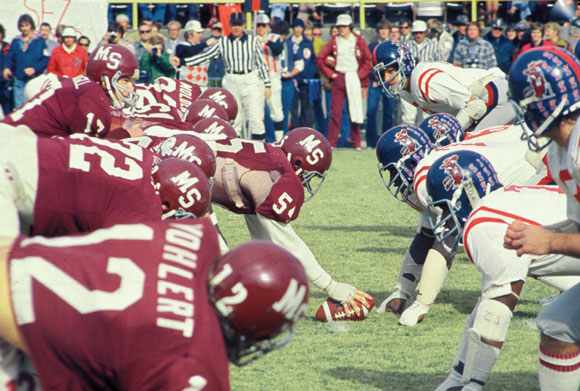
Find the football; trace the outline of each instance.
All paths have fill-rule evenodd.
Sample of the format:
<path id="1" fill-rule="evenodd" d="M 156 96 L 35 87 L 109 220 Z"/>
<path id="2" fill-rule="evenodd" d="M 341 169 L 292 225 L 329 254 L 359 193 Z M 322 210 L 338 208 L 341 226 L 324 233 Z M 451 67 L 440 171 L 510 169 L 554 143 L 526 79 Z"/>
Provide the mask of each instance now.
<path id="1" fill-rule="evenodd" d="M 318 321 L 325 322 L 350 321 L 355 321 L 364 320 L 372 309 L 375 303 L 374 298 L 369 300 L 370 309 L 365 308 L 361 303 L 357 301 L 357 304 L 362 311 L 361 315 L 358 318 L 353 308 L 347 304 L 344 305 L 329 298 L 324 302 L 321 305 L 318 309 L 315 316 Z"/>

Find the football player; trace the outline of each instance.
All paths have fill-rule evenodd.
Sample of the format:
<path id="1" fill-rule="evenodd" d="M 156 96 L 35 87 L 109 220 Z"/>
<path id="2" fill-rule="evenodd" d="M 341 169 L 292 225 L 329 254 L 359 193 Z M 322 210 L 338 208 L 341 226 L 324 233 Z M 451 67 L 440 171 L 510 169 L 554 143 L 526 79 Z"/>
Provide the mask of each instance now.
<path id="1" fill-rule="evenodd" d="M 463 68 L 444 62 L 420 62 L 416 65 L 416 60 L 404 42 L 388 40 L 376 46 L 372 56 L 375 74 L 382 86 L 384 94 L 391 98 L 398 95 L 406 101 L 420 108 L 428 114 L 443 112 L 457 117 L 463 130 L 480 129 L 513 123 L 516 117 L 515 112 L 508 101 L 507 95 L 508 87 L 505 75 L 498 67 L 488 70 Z"/>
<path id="2" fill-rule="evenodd" d="M 567 290 L 580 282 L 580 263 L 573 257 L 551 254 L 538 257 L 526 255 L 519 260 L 515 252 L 503 248 L 503 239 L 507 226 L 515 220 L 520 219 L 536 226 L 551 226 L 563 232 L 575 225 L 566 220 L 565 195 L 555 186 L 516 186 L 502 187 L 496 170 L 484 156 L 476 152 L 465 150 L 444 154 L 432 163 L 425 180 L 429 196 L 428 209 L 432 228 L 438 242 L 444 247 L 456 247 L 461 237 L 467 255 L 482 275 L 482 293 L 471 314 L 467 316 L 464 329 L 453 364 L 453 369 L 436 391 L 455 389 L 474 391 L 482 390 L 499 355 L 507 334 L 511 319 L 527 275 L 546 282 L 554 280 L 558 275 L 557 282 L 566 284 L 559 289 Z M 442 212 L 441 218 L 433 214 L 436 209 Z M 549 209 L 536 207 L 539 205 L 552 205 Z"/>
<path id="3" fill-rule="evenodd" d="M 577 230 L 580 219 L 580 186 L 579 157 L 580 124 L 578 120 L 580 104 L 580 63 L 574 55 L 560 48 L 542 47 L 521 54 L 510 69 L 509 80 L 510 93 L 518 109 L 530 150 L 547 149 L 547 163 L 554 180 L 567 197 L 566 211 L 568 219 L 575 223 L 574 232 L 560 232 L 544 227 L 536 226 L 525 220 L 517 220 L 510 224 L 504 239 L 505 248 L 516 250 L 517 256 L 559 254 L 580 257 L 580 235 Z M 580 309 L 577 298 L 580 293 L 580 285 L 564 293 L 544 309 L 537 318 L 537 326 L 541 332 L 539 378 L 541 390 L 577 390 L 580 384 Z"/>
<path id="4" fill-rule="evenodd" d="M 236 138 L 209 142 L 216 155 L 217 166 L 215 179 L 212 190 L 212 201 L 235 213 L 243 214 L 249 231 L 252 238 L 268 240 L 292 252 L 298 258 L 305 268 L 310 281 L 333 299 L 353 306 L 358 317 L 360 310 L 354 301 L 359 301 L 368 308 L 369 304 L 366 300 L 372 297 L 349 284 L 337 282 L 321 267 L 313 253 L 292 228 L 290 223 L 298 217 L 302 206 L 305 201 L 305 187 L 311 197 L 318 191 L 332 162 L 332 153 L 330 145 L 324 136 L 311 128 L 297 128 L 288 133 L 278 144 L 268 144 Z"/>
<path id="5" fill-rule="evenodd" d="M 521 139 L 521 131 L 519 126 L 507 126 L 481 130 L 471 133 L 468 140 L 434 149 L 427 135 L 418 128 L 411 125 L 399 125 L 382 134 L 377 145 L 377 155 L 379 162 L 379 172 L 386 186 L 393 195 L 419 212 L 419 218 L 417 232 L 410 247 L 405 253 L 402 266 L 393 293 L 383 301 L 377 310 L 381 312 L 387 311 L 400 314 L 399 325 L 414 326 L 424 318 L 444 283 L 453 260 L 456 248 L 443 248 L 435 240 L 427 215 L 427 204 L 428 196 L 425 186 L 425 179 L 429 168 L 434 160 L 447 152 L 468 150 L 480 153 L 491 161 L 503 183 L 507 185 L 516 184 L 537 183 L 541 180 L 536 177 L 536 169 L 525 159 L 526 145 Z M 417 285 L 418 292 L 415 302 L 403 312 L 407 300 L 412 296 Z M 389 182 L 382 176 L 389 172 Z"/>
<path id="6" fill-rule="evenodd" d="M 210 202 L 210 188 L 208 179 L 202 170 L 193 163 L 186 160 L 169 159 L 161 161 L 152 153 L 138 146 L 114 140 L 104 140 L 76 134 L 66 138 L 40 138 L 25 132 L 23 136 L 13 135 L 0 143 L 0 197 L 1 211 L 0 236 L 16 237 L 20 231 L 28 234 L 50 236 L 91 231 L 116 224 L 158 220 L 169 217 L 187 217 L 192 213 L 200 217 L 207 212 Z"/>
<path id="7" fill-rule="evenodd" d="M 289 342 L 292 336 L 292 327 L 306 309 L 309 289 L 305 271 L 293 255 L 271 243 L 251 242 L 239 246 L 220 258 L 216 232 L 208 220 L 189 219 L 127 225 L 119 225 L 82 235 L 55 238 L 35 237 L 3 241 L 0 250 L 0 338 L 30 355 L 38 374 L 38 380 L 43 390 L 115 389 L 120 390 L 230 390 L 228 360 L 237 365 L 243 365 Z"/>

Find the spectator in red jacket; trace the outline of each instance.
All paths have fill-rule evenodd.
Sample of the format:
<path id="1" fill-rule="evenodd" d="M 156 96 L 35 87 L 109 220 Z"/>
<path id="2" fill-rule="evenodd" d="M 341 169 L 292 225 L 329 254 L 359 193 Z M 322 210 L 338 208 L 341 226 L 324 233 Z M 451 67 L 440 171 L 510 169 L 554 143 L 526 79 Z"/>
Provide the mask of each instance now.
<path id="1" fill-rule="evenodd" d="M 316 60 L 317 67 L 331 83 L 331 100 L 330 119 L 328 131 L 328 140 L 334 148 L 337 144 L 345 96 L 347 99 L 350 121 L 352 147 L 360 151 L 360 126 L 364 121 L 364 115 L 362 107 L 362 100 L 366 93 L 369 83 L 368 75 L 372 71 L 371 54 L 366 41 L 361 35 L 353 33 L 353 27 L 351 15 L 343 14 L 338 17 L 336 24 L 339 30 L 339 35 L 331 38 L 321 51 Z"/>
<path id="2" fill-rule="evenodd" d="M 527 51 L 533 48 L 541 46 L 555 46 L 555 44 L 549 40 L 543 39 L 544 35 L 544 25 L 538 22 L 534 22 L 531 26 L 531 30 L 530 32 L 531 38 L 531 42 L 528 43 L 522 46 L 522 48 L 518 56 Z"/>
<path id="3" fill-rule="evenodd" d="M 55 48 L 52 53 L 47 68 L 47 73 L 51 73 L 57 75 L 67 77 L 75 77 L 84 74 L 86 69 L 88 58 L 88 53 L 85 47 L 77 44 L 77 32 L 71 27 L 67 27 L 63 30 L 62 37 L 63 41 L 62 44 Z"/>

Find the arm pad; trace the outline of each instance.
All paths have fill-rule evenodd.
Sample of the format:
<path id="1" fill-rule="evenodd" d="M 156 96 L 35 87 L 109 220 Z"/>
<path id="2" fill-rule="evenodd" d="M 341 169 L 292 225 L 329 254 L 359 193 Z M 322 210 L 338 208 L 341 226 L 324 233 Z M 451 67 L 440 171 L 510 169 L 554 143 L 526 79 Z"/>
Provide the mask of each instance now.
<path id="1" fill-rule="evenodd" d="M 478 98 L 469 101 L 464 108 L 459 111 L 456 117 L 461 124 L 463 129 L 467 128 L 472 124 L 474 120 L 480 120 L 486 112 L 487 108 L 484 101 Z"/>

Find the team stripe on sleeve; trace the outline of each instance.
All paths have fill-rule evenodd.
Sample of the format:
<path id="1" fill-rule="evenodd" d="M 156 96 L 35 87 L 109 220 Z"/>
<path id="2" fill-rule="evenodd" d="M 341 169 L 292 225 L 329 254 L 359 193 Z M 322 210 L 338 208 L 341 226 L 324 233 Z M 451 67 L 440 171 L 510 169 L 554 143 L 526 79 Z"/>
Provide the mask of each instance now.
<path id="1" fill-rule="evenodd" d="M 444 72 L 440 70 L 435 68 L 430 68 L 425 71 L 420 75 L 419 80 L 419 89 L 421 93 L 424 100 L 428 102 L 436 104 L 437 102 L 429 97 L 429 84 L 433 77 L 440 73 Z"/>

